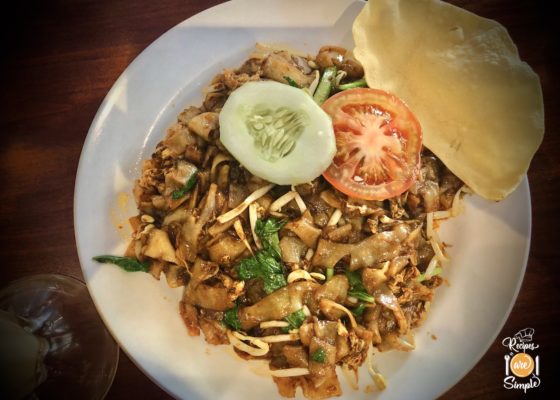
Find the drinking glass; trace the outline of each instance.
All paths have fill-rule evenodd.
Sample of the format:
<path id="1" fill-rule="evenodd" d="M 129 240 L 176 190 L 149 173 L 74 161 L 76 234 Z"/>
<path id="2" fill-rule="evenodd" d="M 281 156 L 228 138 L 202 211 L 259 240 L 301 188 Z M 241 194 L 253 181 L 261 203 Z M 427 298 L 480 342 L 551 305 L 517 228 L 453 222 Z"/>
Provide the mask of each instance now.
<path id="1" fill-rule="evenodd" d="M 93 304 L 85 284 L 79 280 L 68 276 L 56 274 L 39 274 L 16 280 L 0 290 L 0 366 L 3 371 L 0 378 L 0 398 L 19 398 L 58 399 L 63 398 L 93 400 L 103 399 L 111 386 L 117 368 L 119 353 L 119 347 L 106 328 Z"/>

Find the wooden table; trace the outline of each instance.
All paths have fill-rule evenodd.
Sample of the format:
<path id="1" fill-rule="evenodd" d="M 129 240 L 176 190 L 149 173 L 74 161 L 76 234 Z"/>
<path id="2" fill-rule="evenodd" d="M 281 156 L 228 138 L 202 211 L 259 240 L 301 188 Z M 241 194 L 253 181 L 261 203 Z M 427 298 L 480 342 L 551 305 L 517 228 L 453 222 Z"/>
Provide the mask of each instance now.
<path id="1" fill-rule="evenodd" d="M 90 124 L 105 95 L 122 72 L 141 51 L 164 32 L 183 20 L 221 1 L 164 0 L 160 1 L 140 0 L 118 1 L 54 0 L 24 2 L 9 12 L 4 8 L 0 71 L 1 88 L 0 129 L 0 179 L 2 191 L 0 203 L 0 237 L 1 283 L 39 272 L 56 272 L 82 278 L 74 240 L 72 207 L 75 176 L 81 149 Z M 560 319 L 558 303 L 560 282 L 558 233 L 553 228 L 559 224 L 560 184 L 559 132 L 560 128 L 559 52 L 553 45 L 560 35 L 552 33 L 558 24 L 551 9 L 542 1 L 479 0 L 473 1 L 454 0 L 453 2 L 481 15 L 498 20 L 507 27 L 518 46 L 521 55 L 541 77 L 545 103 L 547 133 L 529 171 L 533 210 L 533 234 L 530 258 L 524 282 L 511 316 L 489 351 L 461 381 L 441 398 L 448 399 L 491 398 L 513 398 L 520 395 L 519 391 L 506 390 L 502 387 L 504 350 L 500 341 L 527 326 L 536 329 L 535 339 L 540 346 L 542 386 L 538 391 L 554 387 L 553 369 L 556 365 L 560 336 L 555 325 Z M 114 383 L 108 395 L 108 399 L 131 398 L 154 399 L 170 397 L 148 379 L 122 352 Z"/>

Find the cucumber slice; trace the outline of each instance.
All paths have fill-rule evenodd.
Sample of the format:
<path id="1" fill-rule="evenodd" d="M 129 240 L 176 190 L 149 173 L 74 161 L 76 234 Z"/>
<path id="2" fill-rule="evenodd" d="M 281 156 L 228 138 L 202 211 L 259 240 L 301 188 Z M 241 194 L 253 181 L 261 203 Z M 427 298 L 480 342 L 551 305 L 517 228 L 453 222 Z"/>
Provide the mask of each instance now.
<path id="1" fill-rule="evenodd" d="M 331 119 L 314 101 L 309 95 L 299 89 L 273 81 L 249 82 L 232 92 L 222 109 L 219 116 L 221 142 L 234 157 L 251 173 L 273 183 L 284 185 L 300 184 L 311 181 L 323 173 L 331 163 L 336 151 L 336 143 Z"/>

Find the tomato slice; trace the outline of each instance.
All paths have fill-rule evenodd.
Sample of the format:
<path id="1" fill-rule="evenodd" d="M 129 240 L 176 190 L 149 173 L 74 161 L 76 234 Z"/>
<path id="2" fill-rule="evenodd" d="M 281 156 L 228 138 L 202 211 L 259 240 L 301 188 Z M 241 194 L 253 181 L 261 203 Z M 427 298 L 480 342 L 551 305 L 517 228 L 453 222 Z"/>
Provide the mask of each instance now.
<path id="1" fill-rule="evenodd" d="M 322 174 L 334 187 L 351 197 L 372 200 L 383 200 L 399 195 L 408 189 L 416 179 L 419 173 L 420 153 L 422 145 L 422 134 L 419 122 L 403 101 L 391 94 L 380 90 L 368 88 L 357 88 L 340 92 L 330 98 L 321 106 L 332 118 L 336 140 L 337 152 L 330 167 Z"/>

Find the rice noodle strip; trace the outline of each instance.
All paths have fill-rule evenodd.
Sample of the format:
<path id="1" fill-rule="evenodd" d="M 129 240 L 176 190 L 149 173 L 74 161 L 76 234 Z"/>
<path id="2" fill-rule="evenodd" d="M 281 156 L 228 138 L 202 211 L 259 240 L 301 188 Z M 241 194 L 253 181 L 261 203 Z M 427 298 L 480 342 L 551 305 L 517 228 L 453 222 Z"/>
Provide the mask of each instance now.
<path id="1" fill-rule="evenodd" d="M 341 368 L 344 375 L 350 387 L 354 390 L 359 390 L 357 371 L 350 369 L 347 364 L 342 364 Z"/>
<path id="2" fill-rule="evenodd" d="M 269 351 L 269 345 L 261 340 L 243 335 L 238 332 L 227 330 L 227 335 L 230 342 L 233 346 L 242 351 L 250 355 L 257 357 L 266 355 Z M 241 340 L 246 340 L 256 347 L 249 346 Z"/>
<path id="3" fill-rule="evenodd" d="M 254 202 L 249 205 L 249 215 L 250 227 L 254 242 L 257 248 L 260 249 L 262 248 L 262 244 L 255 230 L 256 224 L 256 222 L 258 218 L 257 207 L 258 207 L 257 203 Z"/>
<path id="4" fill-rule="evenodd" d="M 310 373 L 308 368 L 287 368 L 289 369 L 269 370 L 270 375 L 276 377 L 291 377 L 307 375 Z"/>
<path id="5" fill-rule="evenodd" d="M 312 258 L 314 254 L 314 250 L 311 248 L 309 248 L 306 253 L 305 255 L 305 259 L 308 261 L 310 261 Z"/>
<path id="6" fill-rule="evenodd" d="M 252 203 L 258 199 L 263 196 L 274 187 L 274 184 L 270 184 L 260 188 L 255 191 L 251 194 L 240 204 L 236 207 L 226 213 L 222 215 L 217 218 L 218 222 L 223 223 L 228 221 L 236 217 L 245 211 L 246 208 Z"/>
<path id="7" fill-rule="evenodd" d="M 270 205 L 269 210 L 271 212 L 275 212 L 280 210 L 283 206 L 287 204 L 294 199 L 297 192 L 291 191 L 280 197 L 276 200 Z"/>
<path id="8" fill-rule="evenodd" d="M 332 226 L 336 225 L 339 221 L 342 215 L 342 213 L 340 209 L 335 209 L 335 210 L 331 216 L 327 224 L 327 226 Z"/>
<path id="9" fill-rule="evenodd" d="M 287 283 L 291 283 L 298 280 L 304 280 L 311 281 L 315 282 L 315 280 L 307 271 L 300 269 L 299 269 L 290 273 L 287 278 Z"/>
<path id="10" fill-rule="evenodd" d="M 223 153 L 220 153 L 214 157 L 212 163 L 211 169 L 210 172 L 210 176 L 212 177 L 212 181 L 215 181 L 215 177 L 216 167 L 222 162 L 231 160 L 233 159 L 229 156 Z"/>
<path id="11" fill-rule="evenodd" d="M 346 313 L 349 318 L 350 321 L 353 328 L 357 328 L 357 324 L 356 321 L 352 312 L 345 307 L 331 300 L 323 298 L 319 302 L 340 310 Z"/>
<path id="12" fill-rule="evenodd" d="M 272 328 L 279 328 L 288 327 L 290 324 L 288 322 L 284 321 L 264 321 L 266 322 L 261 322 L 260 325 L 259 325 L 261 329 Z"/>
<path id="13" fill-rule="evenodd" d="M 247 240 L 242 224 L 239 218 L 237 219 L 236 219 L 233 225 L 236 232 L 239 237 L 246 247 L 247 247 L 251 254 L 253 254 L 253 251 L 248 241 Z"/>

